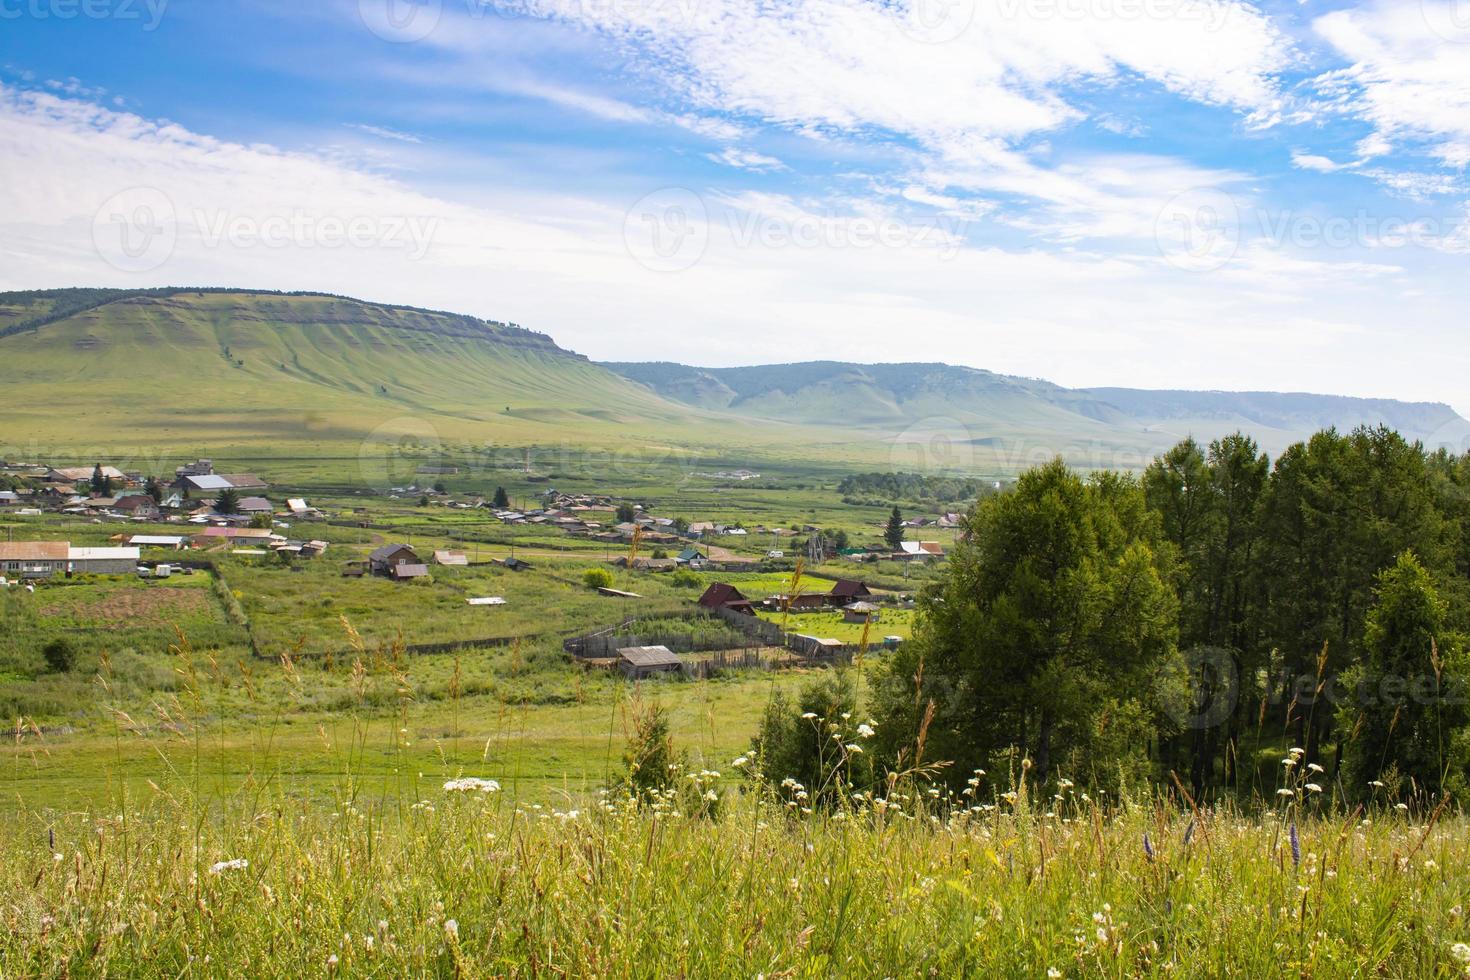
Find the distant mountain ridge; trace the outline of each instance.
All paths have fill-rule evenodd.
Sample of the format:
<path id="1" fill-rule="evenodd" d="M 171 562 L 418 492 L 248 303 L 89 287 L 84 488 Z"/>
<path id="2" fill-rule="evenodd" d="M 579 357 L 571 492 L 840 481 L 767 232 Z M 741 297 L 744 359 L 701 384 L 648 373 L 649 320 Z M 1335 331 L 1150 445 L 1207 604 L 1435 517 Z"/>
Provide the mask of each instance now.
<path id="1" fill-rule="evenodd" d="M 668 362 L 607 362 L 606 367 L 670 399 L 707 409 L 808 424 L 904 427 L 944 418 L 976 430 L 978 439 L 993 441 L 1007 429 L 1074 430 L 1080 438 L 1105 431 L 1210 438 L 1241 428 L 1275 449 L 1329 426 L 1341 430 L 1382 423 L 1418 440 L 1458 447 L 1470 433 L 1470 424 L 1446 404 L 1301 393 L 1152 390 L 1117 388 L 1069 389 L 1044 380 L 1004 375 L 981 369 L 936 363 L 861 364 L 830 361 L 704 369 Z"/>

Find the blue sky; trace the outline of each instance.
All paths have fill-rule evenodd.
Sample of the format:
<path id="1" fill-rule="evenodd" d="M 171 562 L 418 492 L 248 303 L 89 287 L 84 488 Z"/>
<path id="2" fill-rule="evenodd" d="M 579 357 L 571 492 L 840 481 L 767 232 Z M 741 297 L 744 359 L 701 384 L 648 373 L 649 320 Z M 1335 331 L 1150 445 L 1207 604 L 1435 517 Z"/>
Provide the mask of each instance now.
<path id="1" fill-rule="evenodd" d="M 1081 385 L 1309 390 L 1448 402 L 1470 415 L 1463 323 L 1470 238 L 1470 9 L 1462 2 L 1332 3 L 1207 0 L 324 0 L 312 4 L 210 0 L 0 0 L 0 286 L 216 284 L 331 291 L 518 321 L 594 358 L 675 360 L 720 365 L 803 359 L 941 360 Z"/>

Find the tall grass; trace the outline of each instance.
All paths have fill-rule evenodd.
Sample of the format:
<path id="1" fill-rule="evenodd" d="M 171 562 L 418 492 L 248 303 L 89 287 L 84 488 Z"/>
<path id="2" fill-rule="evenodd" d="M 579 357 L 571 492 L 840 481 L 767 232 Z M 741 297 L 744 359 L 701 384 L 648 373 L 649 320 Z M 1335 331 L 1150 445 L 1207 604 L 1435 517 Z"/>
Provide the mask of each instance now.
<path id="1" fill-rule="evenodd" d="M 1066 781 L 1044 790 L 1028 781 L 1026 766 L 1000 781 L 977 771 L 957 795 L 930 785 L 918 765 L 874 794 L 842 791 L 829 809 L 811 806 L 807 786 L 760 778 L 752 756 L 719 768 L 671 772 L 670 787 L 633 800 L 621 789 L 566 794 L 552 805 L 514 799 L 515 773 L 494 770 L 494 751 L 466 752 L 452 741 L 431 775 L 405 751 L 416 682 L 349 631 L 353 698 L 317 749 L 333 776 L 330 793 L 305 796 L 264 763 L 289 700 L 309 698 L 311 679 L 285 657 L 282 704 L 260 703 L 243 781 L 220 769 L 224 678 L 228 668 L 180 640 L 176 653 L 178 691 L 142 726 L 113 705 L 117 739 L 157 740 L 164 765 L 145 791 L 108 783 L 104 765 L 95 807 L 79 813 L 17 808 L 0 838 L 0 976 L 651 976 L 1451 976 L 1465 973 L 1470 824 L 1441 805 L 1429 810 L 1387 798 L 1365 811 L 1338 813 L 1319 794 L 1293 791 L 1248 813 L 1227 804 L 1201 809 L 1180 789 L 1099 801 Z M 388 716 L 372 709 L 370 671 L 390 674 L 399 708 Z M 364 767 L 367 746 L 388 743 L 397 762 L 389 775 Z M 47 751 L 40 731 L 17 725 L 14 752 Z M 452 729 L 460 726 L 458 669 L 449 683 Z M 268 687 L 253 672 L 241 681 L 253 701 Z M 609 745 L 607 786 L 626 785 Z M 99 700 L 115 697 L 104 662 Z"/>

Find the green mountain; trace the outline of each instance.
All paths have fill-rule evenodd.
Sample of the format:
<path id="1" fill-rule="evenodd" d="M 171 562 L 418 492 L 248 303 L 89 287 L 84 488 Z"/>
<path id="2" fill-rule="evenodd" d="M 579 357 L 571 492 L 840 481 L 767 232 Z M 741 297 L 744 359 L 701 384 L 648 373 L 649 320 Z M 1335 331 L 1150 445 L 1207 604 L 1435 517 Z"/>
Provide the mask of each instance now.
<path id="1" fill-rule="evenodd" d="M 523 328 L 454 314 L 368 303 L 337 296 L 224 290 L 66 290 L 0 294 L 0 372 L 9 407 L 0 419 L 0 455 L 45 455 L 82 447 L 204 453 L 289 446 L 292 451 L 350 453 L 369 434 L 385 425 L 422 440 L 482 444 L 622 443 L 628 431 L 647 434 L 688 418 L 689 411 Z"/>
<path id="2" fill-rule="evenodd" d="M 936 363 L 862 365 L 835 361 L 729 368 L 700 368 L 664 362 L 604 364 L 610 369 L 670 399 L 701 408 L 812 425 L 855 426 L 898 433 L 929 430 L 974 446 L 1024 445 L 1059 439 L 1063 455 L 1081 445 L 1098 445 L 1102 452 L 1159 451 L 1186 435 L 1208 440 L 1240 429 L 1253 435 L 1268 449 L 1274 452 L 1325 427 L 1350 430 L 1358 425 L 1383 423 L 1430 444 L 1465 449 L 1470 425 L 1446 405 L 1296 393 L 1157 391 L 1116 388 L 1068 389 L 1049 382 Z"/>
<path id="3" fill-rule="evenodd" d="M 1009 475 L 1059 454 L 1078 466 L 1134 469 L 1187 433 L 1205 439 L 1243 428 L 1273 452 L 1321 427 L 1383 422 L 1424 441 L 1470 449 L 1470 425 L 1445 406 L 1290 394 L 1065 389 L 1047 382 L 940 364 L 859 365 L 830 362 L 716 370 L 667 363 L 598 365 L 519 325 L 313 293 L 288 294 L 234 289 L 74 290 L 0 293 L 0 375 L 7 397 L 0 419 L 0 458 L 133 462 L 156 473 L 166 460 L 203 455 L 225 459 L 290 460 L 321 473 L 357 467 L 369 482 L 382 482 L 381 457 L 537 446 L 543 461 L 554 451 L 613 450 L 639 458 L 735 465 L 946 471 L 981 476 Z M 577 469 L 601 473 L 608 466 L 584 455 Z"/>

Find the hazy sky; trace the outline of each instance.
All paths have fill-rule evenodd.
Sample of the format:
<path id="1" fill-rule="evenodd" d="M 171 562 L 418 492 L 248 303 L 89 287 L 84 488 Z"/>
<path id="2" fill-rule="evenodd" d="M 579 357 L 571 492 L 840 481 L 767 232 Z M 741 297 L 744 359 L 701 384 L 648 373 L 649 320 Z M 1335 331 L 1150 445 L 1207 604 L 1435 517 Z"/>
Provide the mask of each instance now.
<path id="1" fill-rule="evenodd" d="M 337 292 L 516 321 L 596 359 L 670 359 L 716 366 L 802 359 L 941 360 L 1081 385 L 1307 390 L 1449 402 L 1470 416 L 1465 310 L 1470 299 L 1470 2 L 1357 3 L 1136 0 L 0 0 L 0 287 L 230 285 Z"/>

